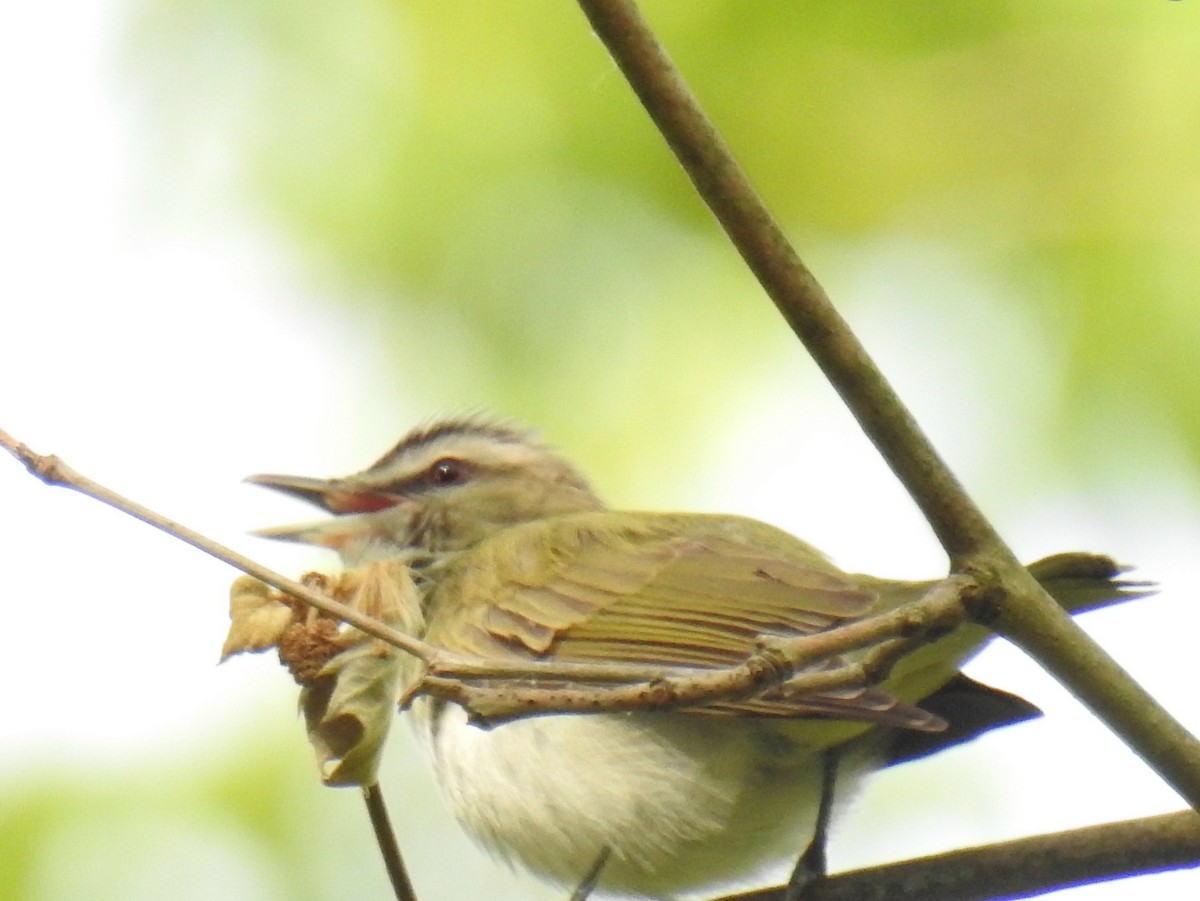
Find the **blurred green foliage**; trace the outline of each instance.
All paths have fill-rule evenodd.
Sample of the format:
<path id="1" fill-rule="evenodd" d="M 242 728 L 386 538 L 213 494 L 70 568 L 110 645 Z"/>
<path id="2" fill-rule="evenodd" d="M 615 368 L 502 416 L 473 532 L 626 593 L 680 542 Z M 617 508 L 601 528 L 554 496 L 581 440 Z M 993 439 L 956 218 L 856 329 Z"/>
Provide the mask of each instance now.
<path id="1" fill-rule="evenodd" d="M 216 898 L 248 899 L 270 897 L 310 899 L 329 897 L 330 888 L 351 877 L 383 889 L 383 878 L 371 879 L 377 859 L 366 823 L 352 793 L 314 793 L 311 763 L 293 735 L 256 730 L 245 734 L 240 747 L 206 747 L 202 766 L 190 755 L 158 754 L 154 762 L 89 758 L 86 767 L 55 765 L 27 769 L 20 780 L 7 781 L 0 817 L 0 899 L 88 898 L 98 901 L 165 896 L 186 901 Z M 336 875 L 327 872 L 333 864 L 342 869 Z"/>
<path id="2" fill-rule="evenodd" d="M 160 170 L 155 186 L 189 211 L 210 196 L 238 198 L 243 211 L 280 235 L 325 296 L 368 321 L 396 371 L 378 376 L 442 408 L 490 406 L 538 423 L 565 445 L 585 433 L 594 459 L 621 461 L 628 432 L 643 422 L 649 460 L 704 436 L 714 410 L 734 408 L 771 361 L 801 354 L 713 224 L 573 3 L 450 3 L 434 0 L 144 0 L 134 5 L 121 56 Z M 644 10 L 818 278 L 827 260 L 836 280 L 826 286 L 852 317 L 859 299 L 838 289 L 855 248 L 896 237 L 966 262 L 1045 326 L 1065 378 L 1049 420 L 1065 445 L 1105 408 L 1118 418 L 1139 404 L 1166 418 L 1200 464 L 1200 382 L 1193 365 L 1200 331 L 1200 3 L 1161 0 L 1070 2 L 813 0 L 767 3 L 654 0 Z M 0 896 L 20 898 L 48 823 L 103 799 L 36 781 L 21 798 L 10 798 L 0 821 L 0 852 L 9 863 Z M 254 809 L 275 796 L 272 765 L 251 773 L 208 769 L 190 783 L 213 810 L 232 792 L 246 815 L 242 827 L 300 860 L 307 845 L 280 824 L 298 813 Z M 277 879 L 278 897 L 318 897 L 303 870 Z M 162 802 L 118 784 L 123 810 Z"/>
<path id="3" fill-rule="evenodd" d="M 687 184 L 572 3 L 460 4 L 355 0 L 334 6 L 313 2 L 191 0 L 141 4 L 127 47 L 144 62 L 135 71 L 176 192 L 191 179 L 241 193 L 254 213 L 288 236 L 314 275 L 371 319 L 406 385 L 445 406 L 495 405 L 541 423 L 567 443 L 580 426 L 570 409 L 587 408 L 589 435 L 616 434 L 618 422 L 669 423 L 689 438 L 700 434 L 694 409 L 734 403 L 740 374 L 787 339 Z M 1195 3 L 1021 3 L 978 0 L 884 4 L 855 0 L 755 4 L 661 0 L 645 9 L 711 114 L 818 274 L 824 247 L 898 234 L 968 258 L 1054 325 L 1066 367 L 1064 439 L 1071 433 L 1071 412 L 1094 408 L 1106 381 L 1168 407 L 1195 457 L 1200 453 L 1200 380 L 1190 376 L 1190 351 L 1200 337 L 1200 180 L 1195 177 L 1200 131 L 1200 21 Z M 832 295 L 852 313 L 856 298 L 838 294 Z"/>

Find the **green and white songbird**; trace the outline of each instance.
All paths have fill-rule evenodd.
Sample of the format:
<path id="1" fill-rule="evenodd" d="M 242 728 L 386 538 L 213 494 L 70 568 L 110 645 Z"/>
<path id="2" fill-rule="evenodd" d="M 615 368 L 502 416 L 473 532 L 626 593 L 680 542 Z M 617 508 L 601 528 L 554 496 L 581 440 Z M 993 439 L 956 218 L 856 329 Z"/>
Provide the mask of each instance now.
<path id="1" fill-rule="evenodd" d="M 265 474 L 248 480 L 313 502 L 335 516 L 316 524 L 265 530 L 258 534 L 332 548 L 349 568 L 394 557 L 410 560 L 422 597 L 428 642 L 453 651 L 511 660 L 609 661 L 658 667 L 724 667 L 742 662 L 765 637 L 808 635 L 912 602 L 932 585 L 843 573 L 813 547 L 772 526 L 742 516 L 609 510 L 574 466 L 525 430 L 480 416 L 435 422 L 411 433 L 371 467 L 355 475 L 325 480 Z M 481 730 L 456 705 L 421 697 L 412 708 L 419 733 L 427 743 L 444 796 L 463 827 L 487 848 L 584 898 L 592 888 L 621 896 L 659 899 L 710 898 L 724 890 L 790 882 L 795 896 L 805 881 L 796 857 L 823 838 L 827 809 L 863 774 L 1037 714 L 1021 699 L 968 680 L 958 668 L 990 638 L 986 629 L 968 625 L 911 652 L 879 686 L 812 695 L 789 692 L 787 683 L 757 698 L 689 711 L 544 715 Z M 1067 611 L 1086 610 L 1139 594 L 1108 558 L 1068 553 L 1030 567 Z"/>

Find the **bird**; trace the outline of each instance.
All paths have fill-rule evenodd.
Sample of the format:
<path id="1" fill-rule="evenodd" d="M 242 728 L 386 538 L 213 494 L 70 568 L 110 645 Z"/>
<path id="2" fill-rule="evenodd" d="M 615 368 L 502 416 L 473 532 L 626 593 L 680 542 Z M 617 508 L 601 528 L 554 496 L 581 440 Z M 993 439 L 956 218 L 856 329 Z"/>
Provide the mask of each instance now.
<path id="1" fill-rule="evenodd" d="M 577 467 L 528 428 L 497 417 L 474 414 L 440 419 L 415 428 L 372 465 L 353 475 L 327 479 L 268 474 L 246 480 L 314 503 L 332 516 L 318 522 L 260 530 L 257 535 L 332 549 L 348 569 L 394 559 L 407 561 L 421 595 L 426 642 L 450 651 L 509 661 L 603 662 L 702 669 L 737 665 L 768 639 L 816 634 L 917 600 L 935 583 L 898 581 L 843 572 L 812 546 L 774 526 L 739 515 L 626 511 L 608 508 Z M 802 897 L 804 885 L 824 871 L 824 846 L 830 813 L 870 771 L 916 758 L 1040 713 L 1028 701 L 968 679 L 959 668 L 992 637 L 982 626 L 967 624 L 903 657 L 882 683 L 815 694 L 789 692 L 786 683 L 760 696 L 680 710 L 541 715 L 482 729 L 455 703 L 419 696 L 410 711 L 449 807 L 466 832 L 486 849 L 583 899 L 593 891 L 646 899 L 711 898 L 717 891 L 787 882 L 789 899 Z M 1109 557 L 1063 553 L 1029 567 L 1065 608 L 1075 613 L 1140 595 Z"/>

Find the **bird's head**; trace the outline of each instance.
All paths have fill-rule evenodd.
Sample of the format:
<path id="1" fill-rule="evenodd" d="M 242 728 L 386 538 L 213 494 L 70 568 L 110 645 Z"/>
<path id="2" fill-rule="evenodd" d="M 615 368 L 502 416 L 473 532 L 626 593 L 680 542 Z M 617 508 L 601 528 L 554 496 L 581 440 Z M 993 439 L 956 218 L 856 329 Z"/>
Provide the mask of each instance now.
<path id="1" fill-rule="evenodd" d="M 334 514 L 334 518 L 313 524 L 261 530 L 261 536 L 334 548 L 351 565 L 413 551 L 438 553 L 469 548 L 501 528 L 558 515 L 601 508 L 602 504 L 578 470 L 526 430 L 480 417 L 442 420 L 411 432 L 382 458 L 362 472 L 342 478 L 322 479 L 276 475 L 255 475 L 246 480 L 302 498 Z"/>

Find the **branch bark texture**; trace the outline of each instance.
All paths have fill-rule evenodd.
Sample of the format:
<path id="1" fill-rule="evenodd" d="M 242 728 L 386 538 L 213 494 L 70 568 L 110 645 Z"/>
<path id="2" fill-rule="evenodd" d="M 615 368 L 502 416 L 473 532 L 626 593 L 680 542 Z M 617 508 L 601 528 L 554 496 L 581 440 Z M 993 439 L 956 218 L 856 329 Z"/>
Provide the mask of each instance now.
<path id="1" fill-rule="evenodd" d="M 1200 816 L 1189 810 L 1144 819 L 1108 824 L 957 851 L 838 875 L 808 886 L 804 901 L 997 901 L 1001 899 L 1030 897 L 1082 884 L 1200 865 Z M 784 901 L 782 889 L 771 889 L 725 897 L 717 901 Z"/>

